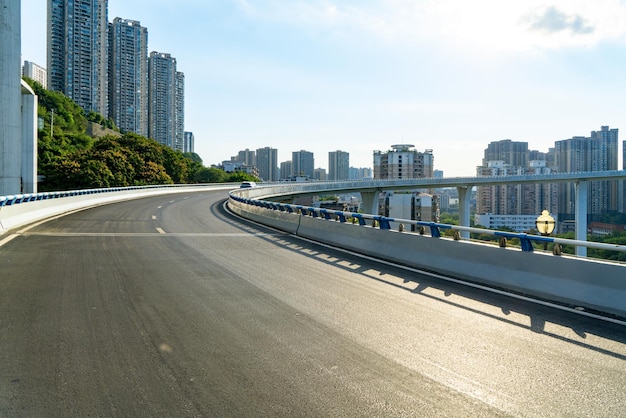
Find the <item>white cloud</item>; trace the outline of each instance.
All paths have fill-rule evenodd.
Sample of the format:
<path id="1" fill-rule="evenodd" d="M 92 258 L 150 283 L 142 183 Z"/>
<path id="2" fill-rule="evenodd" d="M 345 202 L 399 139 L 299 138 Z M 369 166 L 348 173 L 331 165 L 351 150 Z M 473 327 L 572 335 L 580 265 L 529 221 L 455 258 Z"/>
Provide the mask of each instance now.
<path id="1" fill-rule="evenodd" d="M 552 48 L 593 45 L 607 40 L 624 39 L 626 34 L 626 6 L 619 0 L 526 0 L 514 1 L 492 0 L 398 0 L 342 1 L 321 0 L 313 1 L 293 0 L 288 2 L 272 0 L 256 4 L 255 15 L 260 19 L 302 26 L 324 27 L 332 31 L 356 31 L 373 35 L 387 42 L 444 44 L 450 47 L 459 47 L 489 51 L 517 51 Z M 236 0 L 242 4 L 248 4 L 243 0 Z"/>

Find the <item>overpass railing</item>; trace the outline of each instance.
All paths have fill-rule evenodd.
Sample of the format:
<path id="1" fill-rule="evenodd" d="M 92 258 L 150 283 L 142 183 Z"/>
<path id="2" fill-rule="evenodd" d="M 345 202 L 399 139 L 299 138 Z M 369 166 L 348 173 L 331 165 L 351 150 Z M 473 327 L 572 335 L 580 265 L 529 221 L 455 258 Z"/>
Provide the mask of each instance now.
<path id="1" fill-rule="evenodd" d="M 342 223 L 349 222 L 363 226 L 368 226 L 385 230 L 396 229 L 392 227 L 397 224 L 397 228 L 401 233 L 411 226 L 415 226 L 420 235 L 424 235 L 427 230 L 432 238 L 440 238 L 443 231 L 448 230 L 452 231 L 452 237 L 456 240 L 461 240 L 460 232 L 466 232 L 490 235 L 498 237 L 500 246 L 506 246 L 506 240 L 518 239 L 522 252 L 533 252 L 534 248 L 533 243 L 567 245 L 622 252 L 626 252 L 626 246 L 545 236 L 494 230 L 439 223 L 388 217 L 377 215 L 351 212 L 308 206 L 280 203 L 272 201 L 253 199 L 241 196 L 236 191 L 230 193 L 230 198 L 245 204 L 282 212 L 297 213 L 315 218 L 338 221 Z M 559 246 L 552 254 L 561 255 Z"/>

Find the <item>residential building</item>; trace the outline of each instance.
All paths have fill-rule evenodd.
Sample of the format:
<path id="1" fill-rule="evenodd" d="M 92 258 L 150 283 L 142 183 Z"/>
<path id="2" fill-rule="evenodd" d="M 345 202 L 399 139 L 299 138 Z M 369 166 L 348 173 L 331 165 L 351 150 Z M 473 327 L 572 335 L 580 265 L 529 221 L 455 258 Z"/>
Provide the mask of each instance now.
<path id="1" fill-rule="evenodd" d="M 252 151 L 248 149 L 244 149 L 246 150 L 239 151 L 237 157 L 237 161 L 238 161 L 245 165 L 250 166 L 256 166 L 256 155 L 255 151 Z"/>
<path id="2" fill-rule="evenodd" d="M 314 180 L 323 181 L 329 180 L 325 169 L 323 168 L 316 168 L 315 170 L 314 168 L 313 178 Z"/>
<path id="3" fill-rule="evenodd" d="M 265 147 L 256 150 L 256 154 L 257 166 L 259 175 L 258 177 L 264 181 L 278 181 L 279 177 L 277 161 L 278 161 L 278 150 L 269 147 Z"/>
<path id="4" fill-rule="evenodd" d="M 148 137 L 148 30 L 137 21 L 124 19 L 116 17 L 109 27 L 109 60 L 110 64 L 109 83 L 109 115 L 121 132 L 132 132 Z"/>
<path id="5" fill-rule="evenodd" d="M 477 188 L 476 214 L 493 214 L 501 216 L 516 216 L 521 215 L 538 216 L 544 209 L 556 214 L 558 207 L 558 188 L 556 184 L 537 183 L 539 184 L 513 184 L 482 186 Z M 488 176 L 500 176 L 551 174 L 552 170 L 546 166 L 546 161 L 530 161 L 527 167 L 517 167 L 507 164 L 503 161 L 489 161 L 486 167 L 477 167 L 477 177 Z"/>
<path id="6" fill-rule="evenodd" d="M 592 131 L 589 137 L 576 136 L 570 139 L 555 142 L 556 159 L 559 172 L 567 173 L 580 172 L 593 172 L 618 170 L 618 129 L 611 129 L 607 126 L 602 126 L 600 131 Z M 598 215 L 605 212 L 618 210 L 619 195 L 618 190 L 618 181 L 594 181 L 590 183 L 588 205 L 587 211 L 589 215 Z M 572 219 L 575 213 L 575 185 L 570 183 L 560 183 L 559 188 L 559 217 L 563 220 Z"/>
<path id="7" fill-rule="evenodd" d="M 364 168 L 360 168 L 350 167 L 349 170 L 349 179 L 352 180 L 370 179 L 373 178 L 373 174 L 372 169 L 368 167 Z"/>
<path id="8" fill-rule="evenodd" d="M 184 126 L 185 114 L 184 110 L 185 96 L 185 80 L 184 73 L 177 71 L 175 75 L 175 94 L 174 117 L 175 132 L 174 149 L 182 152 L 184 148 Z"/>
<path id="9" fill-rule="evenodd" d="M 35 63 L 28 61 L 24 61 L 22 68 L 22 76 L 27 77 L 41 84 L 44 88 L 48 88 L 47 79 L 47 70 L 43 67 Z"/>
<path id="10" fill-rule="evenodd" d="M 148 136 L 158 142 L 171 148 L 176 149 L 177 143 L 177 97 L 178 89 L 177 80 L 176 59 L 168 53 L 162 53 L 154 51 L 150 53 L 149 62 L 149 88 L 148 92 L 149 102 L 148 111 L 149 117 L 148 132 Z"/>
<path id="11" fill-rule="evenodd" d="M 94 111 L 108 118 L 108 35 L 107 0 L 48 0 L 47 54 L 48 86 L 50 90 L 59 91 L 73 100 L 87 112 Z"/>
<path id="12" fill-rule="evenodd" d="M 529 156 L 528 142 L 516 142 L 509 139 L 491 142 L 484 151 L 483 166 L 486 167 L 489 161 L 502 161 L 507 165 L 515 167 L 527 167 L 530 155 Z"/>
<path id="13" fill-rule="evenodd" d="M 195 151 L 195 140 L 193 132 L 185 131 L 184 134 L 184 139 L 183 152 L 194 153 Z"/>
<path id="14" fill-rule="evenodd" d="M 334 181 L 339 180 L 348 180 L 350 176 L 349 168 L 349 154 L 350 153 L 338 150 L 336 151 L 332 151 L 328 153 L 328 180 Z"/>
<path id="15" fill-rule="evenodd" d="M 293 161 L 289 160 L 280 163 L 280 178 L 281 180 L 285 180 L 290 179 L 290 178 L 293 174 L 292 166 L 292 162 Z"/>
<path id="16" fill-rule="evenodd" d="M 312 179 L 314 178 L 314 154 L 311 152 L 303 150 L 292 152 L 292 175 L 297 176 L 303 176 Z"/>
<path id="17" fill-rule="evenodd" d="M 431 149 L 427 149 L 423 153 L 413 149 L 414 145 L 404 144 L 392 145 L 392 150 L 386 152 L 374 151 L 374 179 L 397 179 L 428 178 L 433 177 L 434 171 L 434 157 Z"/>

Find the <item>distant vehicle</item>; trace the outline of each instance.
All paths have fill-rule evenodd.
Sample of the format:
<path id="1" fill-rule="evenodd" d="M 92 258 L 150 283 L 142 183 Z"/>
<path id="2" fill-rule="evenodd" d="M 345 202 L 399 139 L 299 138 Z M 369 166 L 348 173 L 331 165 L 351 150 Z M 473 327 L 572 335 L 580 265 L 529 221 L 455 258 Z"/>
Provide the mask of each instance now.
<path id="1" fill-rule="evenodd" d="M 245 181 L 241 183 L 240 188 L 251 188 L 256 187 L 256 183 L 251 181 Z"/>

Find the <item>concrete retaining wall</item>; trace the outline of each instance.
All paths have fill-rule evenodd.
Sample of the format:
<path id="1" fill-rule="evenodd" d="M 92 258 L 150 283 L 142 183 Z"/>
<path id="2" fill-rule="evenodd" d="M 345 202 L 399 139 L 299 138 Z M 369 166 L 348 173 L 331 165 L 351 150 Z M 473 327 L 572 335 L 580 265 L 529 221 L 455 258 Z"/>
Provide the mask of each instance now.
<path id="1" fill-rule="evenodd" d="M 428 236 L 375 228 L 274 210 L 250 205 L 230 199 L 229 206 L 234 212 L 246 218 L 304 237 L 364 254 L 438 273 L 520 293 L 548 300 L 586 308 L 626 317 L 626 266 L 585 259 L 523 251 L 513 248 L 501 248 L 491 245 Z"/>

